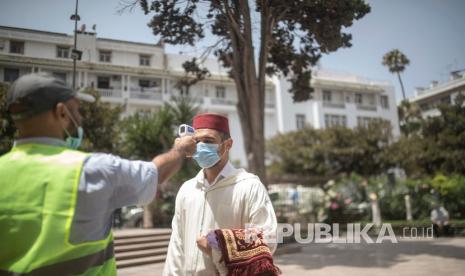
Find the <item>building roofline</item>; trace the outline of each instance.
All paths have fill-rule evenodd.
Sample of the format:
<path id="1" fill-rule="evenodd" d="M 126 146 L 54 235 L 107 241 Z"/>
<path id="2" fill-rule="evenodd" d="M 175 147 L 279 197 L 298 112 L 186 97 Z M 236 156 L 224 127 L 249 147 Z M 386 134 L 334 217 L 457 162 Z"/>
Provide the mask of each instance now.
<path id="1" fill-rule="evenodd" d="M 152 43 L 136 42 L 124 40 L 115 39 L 107 38 L 101 38 L 97 37 L 97 41 L 106 41 L 110 42 L 125 43 L 133 44 L 138 45 L 145 46 L 156 47 L 163 48 L 163 46 L 161 44 L 157 43 L 158 44 Z"/>
<path id="2" fill-rule="evenodd" d="M 20 31 L 34 33 L 51 35 L 70 38 L 73 35 L 69 35 L 65 33 L 46 31 L 34 29 L 16 27 L 0 25 L 0 29 L 10 30 L 15 31 Z M 97 41 L 104 41 L 120 43 L 125 43 L 135 45 L 148 46 L 153 47 L 157 47 L 161 48 L 163 47 L 159 42 L 158 44 L 152 43 L 137 42 L 131 41 L 123 40 L 108 38 L 104 38 L 96 37 Z M 96 33 L 88 33 L 91 34 L 95 34 L 96 36 Z"/>
<path id="3" fill-rule="evenodd" d="M 70 37 L 68 34 L 56 32 L 46 31 L 39 30 L 26 28 L 22 28 L 9 26 L 0 25 L 0 29 L 12 30 L 17 31 L 23 31 L 35 33 L 45 34 L 59 36 L 66 37 Z"/>
<path id="4" fill-rule="evenodd" d="M 461 77 L 461 78 L 444 83 L 440 84 L 437 86 L 433 88 L 427 89 L 424 90 L 422 94 L 415 97 L 415 96 L 410 98 L 410 101 L 414 102 L 426 99 L 437 95 L 462 86 L 465 86 L 465 75 Z"/>

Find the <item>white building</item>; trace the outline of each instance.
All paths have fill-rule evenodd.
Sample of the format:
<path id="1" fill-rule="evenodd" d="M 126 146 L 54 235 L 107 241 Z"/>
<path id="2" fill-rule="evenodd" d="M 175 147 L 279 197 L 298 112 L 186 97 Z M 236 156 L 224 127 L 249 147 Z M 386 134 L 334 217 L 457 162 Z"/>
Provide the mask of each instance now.
<path id="1" fill-rule="evenodd" d="M 390 121 L 392 128 L 394 138 L 400 135 L 394 88 L 390 83 L 372 80 L 345 73 L 338 73 L 331 71 L 319 70 L 313 72 L 311 83 L 314 91 L 310 100 L 304 102 L 294 103 L 290 94 L 288 91 L 290 87 L 290 83 L 282 79 L 275 81 L 277 88 L 277 95 L 278 129 L 281 133 L 303 128 L 305 125 L 309 125 L 317 129 L 331 127 L 336 125 L 351 128 L 359 126 L 366 126 L 370 121 L 380 119 Z"/>
<path id="2" fill-rule="evenodd" d="M 458 72 L 452 72 L 450 75 L 449 81 L 440 84 L 436 81 L 432 81 L 429 88 L 418 87 L 414 92 L 414 96 L 408 100 L 412 103 L 416 103 L 420 108 L 423 117 L 434 116 L 440 115 L 440 112 L 437 107 L 440 104 L 449 104 L 454 103 L 456 96 L 461 93 L 465 96 L 465 73 L 461 74 Z"/>
<path id="3" fill-rule="evenodd" d="M 186 56 L 166 54 L 163 46 L 159 45 L 116 40 L 112 39 L 98 38 L 94 32 L 79 32 L 77 36 L 77 49 L 83 52 L 81 61 L 77 62 L 76 86 L 79 88 L 90 87 L 96 88 L 102 96 L 102 100 L 114 104 L 121 104 L 125 106 L 125 114 L 130 114 L 137 111 L 152 110 L 156 111 L 166 102 L 171 100 L 172 96 L 179 96 L 182 92 L 174 87 L 178 79 L 185 75 L 181 64 L 191 57 Z M 33 72 L 48 72 L 72 85 L 72 61 L 70 57 L 74 41 L 73 36 L 60 33 L 0 26 L 0 81 L 12 82 L 22 75 Z M 241 128 L 236 106 L 238 100 L 234 84 L 215 60 L 207 60 L 204 65 L 210 70 L 212 76 L 191 87 L 188 94 L 199 106 L 202 111 L 216 112 L 228 116 L 230 122 L 231 134 L 235 144 L 231 153 L 231 159 L 245 165 L 246 161 Z M 267 84 L 265 118 L 265 134 L 268 139 L 277 132 L 274 86 L 271 80 Z"/>
<path id="4" fill-rule="evenodd" d="M 142 43 L 100 38 L 93 32 L 79 32 L 77 36 L 77 49 L 83 52 L 81 61 L 77 62 L 76 87 L 95 87 L 102 96 L 102 100 L 114 104 L 121 104 L 125 106 L 125 114 L 143 110 L 156 110 L 173 97 L 185 92 L 175 89 L 175 84 L 179 78 L 185 75 L 181 64 L 190 57 L 165 53 L 163 45 Z M 265 137 L 270 138 L 278 133 L 296 130 L 307 124 L 317 128 L 322 128 L 335 125 L 358 126 L 378 117 L 391 121 L 396 136 L 399 132 L 393 87 L 386 83 L 374 82 L 357 77 L 320 71 L 314 74 L 312 84 L 316 87 L 312 100 L 301 103 L 293 104 L 291 95 L 287 92 L 290 84 L 284 80 L 271 80 L 266 84 Z M 72 61 L 70 57 L 74 41 L 73 37 L 67 34 L 0 26 L 0 81 L 10 82 L 25 74 L 33 72 L 48 72 L 72 85 Z M 216 60 L 207 60 L 205 65 L 213 75 L 209 78 L 198 83 L 190 88 L 189 95 L 199 106 L 202 111 L 222 113 L 228 116 L 234 145 L 231 154 L 231 159 L 246 166 L 246 159 L 240 122 L 236 107 L 238 99 L 234 83 L 227 77 L 226 72 Z"/>

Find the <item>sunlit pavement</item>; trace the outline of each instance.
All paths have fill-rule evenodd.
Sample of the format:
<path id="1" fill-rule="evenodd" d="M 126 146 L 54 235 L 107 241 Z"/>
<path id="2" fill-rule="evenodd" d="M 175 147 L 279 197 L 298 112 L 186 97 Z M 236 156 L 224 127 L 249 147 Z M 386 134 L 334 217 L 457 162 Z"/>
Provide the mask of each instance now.
<path id="1" fill-rule="evenodd" d="M 302 246 L 301 252 L 277 256 L 275 262 L 281 269 L 284 275 L 310 275 L 314 276 L 323 275 L 342 275 L 346 276 L 353 275 L 360 276 L 387 275 L 391 276 L 398 275 L 446 275 L 450 276 L 455 275 L 460 276 L 464 275 L 465 267 L 465 238 L 444 238 L 446 239 L 400 241 L 396 245 L 386 241 L 382 244 L 317 244 L 313 243 Z M 127 276 L 146 275 L 161 275 L 164 264 L 157 264 L 119 270 L 119 275 Z"/>

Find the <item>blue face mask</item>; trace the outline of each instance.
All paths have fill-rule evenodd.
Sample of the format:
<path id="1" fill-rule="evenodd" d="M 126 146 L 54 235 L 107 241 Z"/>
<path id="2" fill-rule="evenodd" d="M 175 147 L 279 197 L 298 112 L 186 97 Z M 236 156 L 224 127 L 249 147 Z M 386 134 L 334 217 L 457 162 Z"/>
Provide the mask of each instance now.
<path id="1" fill-rule="evenodd" d="M 79 126 L 77 129 L 77 133 L 78 137 L 73 137 L 69 135 L 68 136 L 66 139 L 66 146 L 71 149 L 78 149 L 81 144 L 83 137 L 84 131 L 83 133 L 83 128 Z"/>
<path id="2" fill-rule="evenodd" d="M 199 142 L 198 144 L 197 142 L 196 152 L 192 157 L 197 163 L 201 168 L 210 168 L 212 167 L 219 162 L 221 158 L 220 157 L 218 153 L 219 144 L 215 144 Z"/>
<path id="3" fill-rule="evenodd" d="M 82 141 L 84 134 L 83 128 L 80 125 L 79 127 L 77 123 L 74 119 L 69 111 L 65 105 L 65 109 L 70 117 L 71 120 L 77 130 L 77 137 L 74 137 L 70 135 L 66 128 L 63 128 L 67 136 L 66 141 L 65 139 L 66 145 L 67 147 L 71 149 L 78 149 L 82 142 Z"/>

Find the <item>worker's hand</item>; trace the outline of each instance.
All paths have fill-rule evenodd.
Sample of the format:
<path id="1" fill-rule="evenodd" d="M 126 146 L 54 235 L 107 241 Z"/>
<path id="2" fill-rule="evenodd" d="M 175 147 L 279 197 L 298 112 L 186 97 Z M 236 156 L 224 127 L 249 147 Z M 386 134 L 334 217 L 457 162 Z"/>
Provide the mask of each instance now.
<path id="1" fill-rule="evenodd" d="M 194 136 L 182 136 L 184 137 L 176 138 L 175 141 L 174 146 L 173 148 L 181 152 L 187 157 L 192 157 L 193 155 L 196 151 L 196 142 L 193 137 Z"/>
<path id="2" fill-rule="evenodd" d="M 200 250 L 206 254 L 210 256 L 212 256 L 212 249 L 208 243 L 207 237 L 206 236 L 202 236 L 197 239 L 197 245 Z"/>

